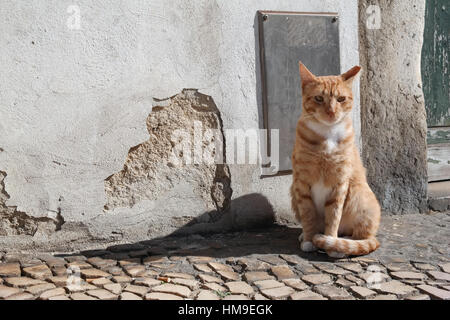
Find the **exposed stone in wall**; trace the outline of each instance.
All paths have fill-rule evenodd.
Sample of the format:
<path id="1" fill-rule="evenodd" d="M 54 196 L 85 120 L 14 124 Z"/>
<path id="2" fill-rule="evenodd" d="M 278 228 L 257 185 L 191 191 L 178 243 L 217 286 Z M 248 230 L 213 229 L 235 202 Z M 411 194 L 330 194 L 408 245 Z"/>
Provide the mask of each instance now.
<path id="1" fill-rule="evenodd" d="M 192 192 L 203 199 L 206 211 L 210 212 L 206 218 L 202 214 L 202 222 L 214 222 L 229 208 L 232 191 L 230 185 L 230 175 L 228 165 L 198 157 L 198 149 L 202 155 L 212 150 L 209 154 L 225 161 L 224 149 L 225 144 L 220 114 L 212 98 L 193 89 L 185 89 L 179 94 L 165 100 L 157 101 L 147 119 L 147 128 L 150 135 L 148 140 L 130 149 L 123 168 L 120 172 L 112 175 L 105 180 L 105 191 L 107 196 L 106 211 L 119 207 L 131 207 L 144 200 L 155 200 L 164 198 L 166 193 L 175 187 L 183 184 L 191 188 Z M 183 129 L 187 136 L 185 149 L 182 144 L 183 139 L 176 133 Z M 208 135 L 210 128 L 214 134 Z M 180 206 L 186 205 L 180 200 Z"/>
<path id="2" fill-rule="evenodd" d="M 4 180 L 7 175 L 5 171 L 0 171 L 0 236 L 17 235 L 29 235 L 34 236 L 38 230 L 39 231 L 46 234 L 50 234 L 59 230 L 64 222 L 64 220 L 58 211 L 56 220 L 45 217 L 32 217 L 23 212 L 17 210 L 17 207 L 13 206 L 7 206 L 6 202 L 10 197 L 5 188 Z"/>
<path id="3" fill-rule="evenodd" d="M 424 212 L 427 206 L 426 119 L 425 107 L 421 85 L 420 62 L 424 24 L 425 0 L 401 1 L 379 0 L 361 0 L 359 4 L 360 34 L 360 59 L 363 70 L 361 78 L 361 119 L 362 151 L 369 182 L 386 213 L 398 214 Z M 374 18 L 373 12 L 366 12 L 369 5 L 377 5 L 381 10 L 381 23 L 379 29 L 369 29 L 366 24 L 367 20 Z"/>

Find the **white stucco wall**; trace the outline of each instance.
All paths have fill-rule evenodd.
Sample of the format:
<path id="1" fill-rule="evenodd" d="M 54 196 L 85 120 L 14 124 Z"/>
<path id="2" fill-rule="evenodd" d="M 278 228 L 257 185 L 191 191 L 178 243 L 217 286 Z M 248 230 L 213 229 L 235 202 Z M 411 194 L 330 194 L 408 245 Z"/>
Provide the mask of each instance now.
<path id="1" fill-rule="evenodd" d="M 255 61 L 256 10 L 267 10 L 318 12 L 338 12 L 340 17 L 341 70 L 345 71 L 358 63 L 358 14 L 357 1 L 228 0 L 218 1 L 133 0 L 109 1 L 18 0 L 1 2 L 0 8 L 0 149 L 0 170 L 7 172 L 5 187 L 11 197 L 7 203 L 32 216 L 47 216 L 60 208 L 66 222 L 82 222 L 94 236 L 103 237 L 114 231 L 123 234 L 124 239 L 146 238 L 152 218 L 152 209 L 144 203 L 136 208 L 104 213 L 105 196 L 104 179 L 122 168 L 129 148 L 149 139 L 145 120 L 151 110 L 152 97 L 163 98 L 179 93 L 183 88 L 195 88 L 212 97 L 220 110 L 225 128 L 255 128 L 259 126 L 256 68 L 260 61 Z M 260 179 L 258 166 L 230 165 L 233 199 L 252 193 L 260 193 L 268 198 L 280 219 L 291 219 L 289 192 L 291 176 Z M 69 29 L 67 23 L 73 13 L 67 13 L 68 6 L 79 5 L 81 29 Z M 356 87 L 354 122 L 359 141 L 359 86 Z M 252 208 L 239 206 L 234 208 L 237 215 Z M 157 206 L 164 206 L 165 201 L 161 201 Z"/>

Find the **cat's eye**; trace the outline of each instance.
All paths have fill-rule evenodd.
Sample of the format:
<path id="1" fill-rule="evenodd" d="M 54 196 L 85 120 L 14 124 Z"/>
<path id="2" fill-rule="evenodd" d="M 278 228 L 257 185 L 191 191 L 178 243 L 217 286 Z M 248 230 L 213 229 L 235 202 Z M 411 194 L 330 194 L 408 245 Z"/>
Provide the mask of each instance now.
<path id="1" fill-rule="evenodd" d="M 315 101 L 320 103 L 324 101 L 323 97 L 321 96 L 316 96 L 314 97 Z"/>
<path id="2" fill-rule="evenodd" d="M 338 97 L 337 101 L 339 102 L 343 102 L 347 99 L 346 98 L 345 96 L 342 96 Z"/>

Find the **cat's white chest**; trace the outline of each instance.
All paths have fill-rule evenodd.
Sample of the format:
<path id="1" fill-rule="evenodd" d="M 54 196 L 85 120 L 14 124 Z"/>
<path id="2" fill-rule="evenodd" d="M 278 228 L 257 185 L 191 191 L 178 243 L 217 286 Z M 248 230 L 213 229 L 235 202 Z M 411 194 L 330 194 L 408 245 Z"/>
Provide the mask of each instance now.
<path id="1" fill-rule="evenodd" d="M 336 139 L 327 139 L 325 143 L 326 143 L 326 153 L 330 153 L 334 151 L 336 149 L 338 142 L 338 140 Z"/>
<path id="2" fill-rule="evenodd" d="M 324 215 L 325 203 L 326 202 L 331 191 L 331 187 L 329 187 L 325 186 L 322 179 L 311 186 L 311 193 L 314 204 L 316 208 L 317 213 L 321 215 Z"/>
<path id="3" fill-rule="evenodd" d="M 343 121 L 333 126 L 327 126 L 319 123 L 313 122 L 307 122 L 307 126 L 317 134 L 325 138 L 324 142 L 326 147 L 325 150 L 326 153 L 330 153 L 334 151 L 337 147 L 340 141 L 346 137 L 349 133 L 346 125 L 344 121 Z"/>

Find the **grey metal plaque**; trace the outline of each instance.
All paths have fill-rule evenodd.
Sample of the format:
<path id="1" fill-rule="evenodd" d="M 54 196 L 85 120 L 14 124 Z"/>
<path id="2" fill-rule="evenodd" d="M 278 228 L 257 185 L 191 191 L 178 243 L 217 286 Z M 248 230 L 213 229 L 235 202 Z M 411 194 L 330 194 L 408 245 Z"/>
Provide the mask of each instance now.
<path id="1" fill-rule="evenodd" d="M 265 129 L 279 129 L 279 169 L 278 174 L 290 174 L 292 169 L 291 156 L 295 140 L 296 123 L 301 113 L 301 104 L 302 98 L 298 62 L 302 61 L 310 71 L 317 75 L 336 75 L 340 73 L 339 36 L 339 22 L 337 13 L 301 13 L 258 11 L 260 57 L 261 61 L 262 100 Z M 270 151 L 270 144 L 274 143 L 268 135 L 269 153 Z"/>

